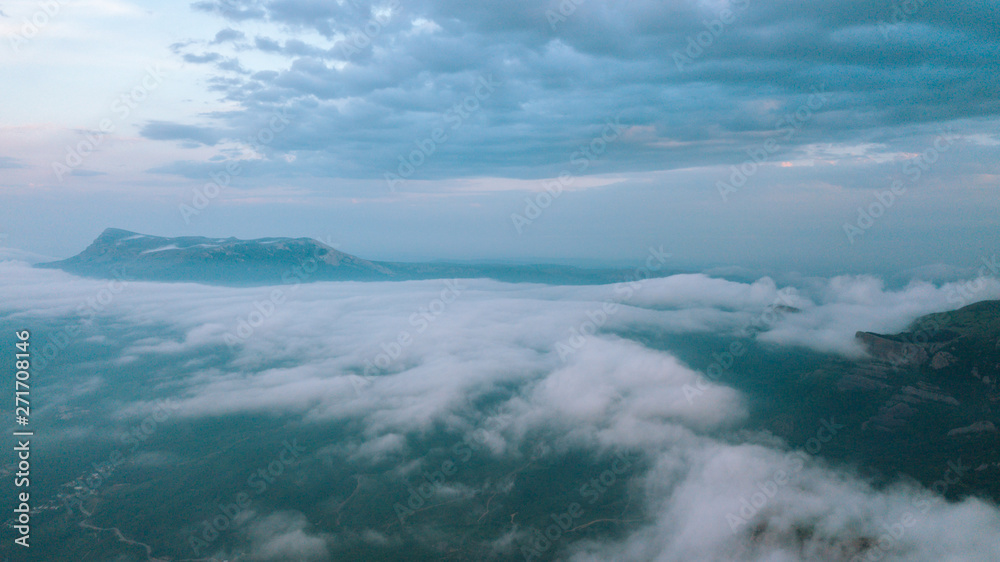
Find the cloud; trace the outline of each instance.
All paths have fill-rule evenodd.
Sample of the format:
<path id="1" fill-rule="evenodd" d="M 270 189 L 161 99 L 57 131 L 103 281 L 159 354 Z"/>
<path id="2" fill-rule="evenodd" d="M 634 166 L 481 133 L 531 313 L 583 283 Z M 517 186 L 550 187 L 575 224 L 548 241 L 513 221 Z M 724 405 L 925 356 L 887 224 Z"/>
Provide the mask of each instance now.
<path id="1" fill-rule="evenodd" d="M 0 156 L 0 169 L 18 169 L 26 167 L 16 158 Z"/>
<path id="2" fill-rule="evenodd" d="M 316 560 L 329 560 L 329 555 L 324 538 L 308 533 L 308 522 L 303 514 L 296 512 L 275 512 L 252 522 L 247 530 L 252 546 L 252 561 L 276 561 L 292 559 L 305 561 Z"/>
<path id="3" fill-rule="evenodd" d="M 91 177 L 103 175 L 107 175 L 106 173 L 97 171 L 81 169 L 74 169 L 70 175 L 84 177 Z"/>
<path id="4" fill-rule="evenodd" d="M 502 412 L 512 418 L 512 433 L 522 436 L 543 427 L 561 434 L 561 441 L 585 446 L 642 448 L 661 443 L 675 432 L 664 432 L 664 424 L 673 424 L 696 430 L 712 429 L 742 420 L 747 413 L 739 395 L 728 388 L 711 385 L 696 405 L 687 399 L 685 388 L 695 384 L 699 374 L 668 355 L 654 351 L 632 342 L 615 339 L 595 338 L 575 354 L 567 366 L 556 369 L 532 386 L 526 396 L 511 401 Z"/>
<path id="5" fill-rule="evenodd" d="M 950 504 L 924 490 L 904 485 L 877 491 L 860 478 L 773 448 L 747 445 L 731 446 L 715 443 L 701 443 L 680 451 L 663 452 L 643 480 L 653 522 L 618 542 L 581 541 L 568 559 L 578 562 L 604 560 L 677 562 L 694 558 L 756 561 L 779 560 L 884 560 L 914 561 L 948 559 L 986 561 L 1000 553 L 1000 510 L 976 498 Z"/>
<path id="6" fill-rule="evenodd" d="M 968 301 L 964 295 L 970 286 L 976 287 L 976 300 L 1000 299 L 1000 283 L 995 277 L 981 277 L 973 281 L 950 282 L 939 286 L 926 282 L 916 281 L 897 291 L 886 290 L 883 280 L 869 276 L 842 276 L 831 279 L 818 289 L 817 304 L 808 308 L 801 314 L 788 314 L 768 332 L 760 336 L 761 341 L 810 347 L 822 351 L 831 351 L 856 356 L 861 353 L 853 338 L 854 330 L 860 330 L 888 334 L 904 331 L 913 319 L 926 314 L 952 309 Z"/>
<path id="7" fill-rule="evenodd" d="M 371 435 L 418 430 L 443 421 L 461 428 L 471 401 L 492 387 L 509 384 L 535 390 L 518 398 L 528 404 L 541 399 L 565 419 L 586 420 L 586 411 L 603 418 L 616 400 L 625 399 L 630 416 L 677 420 L 688 426 L 711 426 L 727 420 L 717 412 L 738 413 L 738 399 L 721 388 L 717 407 L 698 412 L 674 405 L 671 394 L 698 375 L 665 352 L 653 351 L 619 336 L 639 328 L 673 333 L 715 333 L 854 356 L 860 353 L 853 336 L 859 330 L 893 334 L 921 315 L 950 309 L 965 281 L 936 286 L 922 281 L 891 291 L 877 278 L 862 275 L 810 280 L 799 287 L 779 287 L 769 277 L 747 284 L 697 275 L 679 275 L 642 281 L 625 293 L 624 286 L 555 287 L 536 285 L 511 285 L 485 280 L 461 280 L 465 290 L 437 316 L 429 311 L 446 287 L 440 280 L 391 283 L 316 283 L 278 287 L 281 304 L 271 302 L 267 288 L 236 289 L 184 284 L 134 282 L 110 296 L 108 281 L 79 279 L 58 271 L 29 269 L 15 261 L 0 265 L 10 272 L 7 290 L 12 302 L 33 302 L 32 309 L 9 307 L 9 314 L 53 318 L 110 314 L 127 322 L 145 318 L 170 328 L 144 338 L 130 338 L 123 357 L 194 356 L 224 361 L 202 371 L 189 372 L 179 404 L 185 415 L 228 415 L 240 412 L 286 411 L 317 419 L 363 418 Z M 620 309 L 606 316 L 598 333 L 580 338 L 580 327 L 602 310 L 606 302 L 620 302 Z M 977 299 L 1000 298 L 1000 282 L 987 277 L 978 281 Z M 87 300 L 106 292 L 111 302 L 96 312 L 87 306 Z M 585 392 L 578 401 L 558 402 L 561 391 Z M 774 306 L 795 305 L 799 311 L 765 315 Z M 659 411 L 641 397 L 650 391 L 663 409 Z M 621 396 L 604 393 L 613 385 Z M 17 279 L 34 279 L 32 285 L 22 285 Z M 750 326 L 764 327 L 757 333 L 747 333 Z M 261 310 L 270 311 L 260 324 Z"/>
<path id="8" fill-rule="evenodd" d="M 401 4 L 393 2 L 348 2 L 321 5 L 311 2 L 237 2 L 226 1 L 194 3 L 195 10 L 217 13 L 236 25 L 250 20 L 284 29 L 284 33 L 254 37 L 253 49 L 285 59 L 268 67 L 254 66 L 241 54 L 249 72 L 241 78 L 219 75 L 218 90 L 243 110 L 218 116 L 224 128 L 238 130 L 254 118 L 283 107 L 297 117 L 276 150 L 293 152 L 333 176 L 379 178 L 437 127 L 448 126 L 441 117 L 471 92 L 478 76 L 494 76 L 503 86 L 420 167 L 418 178 L 456 178 L 489 174 L 525 178 L 552 177 L 607 119 L 619 117 L 629 127 L 644 134 L 625 137 L 582 174 L 728 165 L 745 159 L 744 149 L 788 125 L 788 116 L 809 107 L 807 116 L 781 144 L 782 155 L 818 142 L 857 144 L 860 138 L 882 137 L 881 142 L 907 139 L 934 129 L 933 124 L 995 115 L 998 109 L 988 69 L 997 64 L 996 31 L 985 23 L 998 14 L 973 1 L 901 12 L 897 2 L 873 8 L 852 2 L 833 7 L 793 3 L 691 2 L 614 4 L 600 0 L 577 3 L 507 1 L 474 8 L 443 0 Z M 241 32 L 227 26 L 216 35 L 215 43 Z"/>
<path id="9" fill-rule="evenodd" d="M 159 121 L 151 121 L 144 125 L 140 132 L 144 137 L 155 140 L 189 140 L 204 145 L 213 146 L 224 136 L 217 131 L 210 128 Z"/>
<path id="10" fill-rule="evenodd" d="M 527 449 L 541 441 L 546 459 L 630 452 L 628 487 L 640 517 L 616 536 L 567 535 L 554 551 L 571 560 L 689 560 L 695 557 L 762 561 L 810 559 L 847 560 L 880 553 L 888 560 L 989 560 L 1000 554 L 1000 511 L 974 497 L 951 503 L 907 480 L 876 487 L 850 469 L 794 449 L 767 432 L 748 429 L 749 397 L 722 384 L 707 384 L 696 402 L 688 401 L 684 390 L 704 377 L 670 349 L 656 349 L 634 335 L 646 327 L 657 333 L 713 333 L 729 338 L 785 297 L 800 311 L 776 315 L 767 331 L 743 336 L 778 346 L 799 346 L 851 355 L 854 330 L 900 330 L 923 313 L 951 309 L 958 285 L 915 282 L 894 291 L 870 276 L 806 279 L 787 288 L 766 277 L 753 282 L 728 281 L 700 275 L 680 275 L 619 286 L 549 286 L 462 279 L 452 299 L 443 280 L 391 283 L 321 283 L 249 288 L 129 282 L 112 294 L 107 281 L 83 279 L 14 262 L 1 262 L 0 287 L 8 297 L 0 309 L 0 321 L 76 322 L 92 301 L 100 304 L 71 345 L 116 346 L 119 351 L 82 367 L 90 377 L 85 395 L 66 395 L 110 411 L 111 418 L 136 422 L 153 413 L 157 400 L 171 399 L 171 415 L 185 423 L 254 417 L 289 421 L 287 428 L 313 428 L 329 435 L 329 444 L 308 453 L 281 484 L 330 486 L 331 474 L 352 474 L 343 492 L 324 492 L 316 498 L 340 512 L 352 497 L 360 509 L 381 509 L 364 503 L 442 466 L 434 451 L 453 451 L 434 438 L 482 444 L 459 476 L 435 488 L 431 497 L 443 502 L 493 495 L 508 503 L 528 484 L 517 478 L 477 484 L 468 477 L 482 466 L 524 466 Z M 401 540 L 396 532 L 383 527 L 365 540 L 357 528 L 330 529 L 280 502 L 278 492 L 262 495 L 253 509 L 260 514 L 240 529 L 253 560 L 326 559 L 351 546 Z M 526 530 L 504 528 L 489 539 L 497 553 L 516 551 L 529 537 Z M 134 389 L 119 388 L 110 378 L 117 369 L 130 373 L 142 365 L 144 382 Z M 158 467 L 170 457 L 170 452 L 150 449 L 134 460 L 135 466 Z M 983 278 L 976 297 L 1000 298 L 1000 283 Z M 447 540 L 448 532 L 431 521 L 420 526 L 423 535 Z M 62 440 L 93 438 L 97 429 L 60 434 Z M 596 312 L 613 300 L 620 305 L 602 319 Z M 816 420 L 817 432 L 837 421 Z M 33 343 L 44 358 L 47 341 Z M 113 384 L 116 397 L 100 399 Z M 564 344 L 574 351 L 561 357 Z"/>
<path id="11" fill-rule="evenodd" d="M 221 55 L 217 53 L 205 53 L 200 55 L 188 54 L 183 55 L 183 59 L 187 62 L 202 64 L 203 63 L 215 62 L 221 59 Z"/>
<path id="12" fill-rule="evenodd" d="M 228 42 L 234 42 L 245 38 L 245 34 L 241 31 L 230 28 L 225 28 L 227 29 L 220 30 L 210 44 L 218 44 Z"/>

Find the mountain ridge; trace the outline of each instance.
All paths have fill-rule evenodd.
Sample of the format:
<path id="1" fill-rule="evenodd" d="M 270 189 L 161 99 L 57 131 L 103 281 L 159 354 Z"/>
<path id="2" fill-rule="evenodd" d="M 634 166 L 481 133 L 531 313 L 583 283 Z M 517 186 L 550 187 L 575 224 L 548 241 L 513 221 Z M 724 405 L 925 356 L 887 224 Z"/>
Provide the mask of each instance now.
<path id="1" fill-rule="evenodd" d="M 201 236 L 165 237 L 142 234 L 118 228 L 107 228 L 82 252 L 67 259 L 35 264 L 39 268 L 58 269 L 84 277 L 111 278 L 173 282 L 194 282 L 225 285 L 248 286 L 320 281 L 398 281 L 445 278 L 487 278 L 508 282 L 532 282 L 550 284 L 606 284 L 630 279 L 629 269 L 589 269 L 560 265 L 459 264 L 443 262 L 393 262 L 371 261 L 345 253 L 312 238 L 271 237 L 246 240 L 235 238 L 210 238 Z M 650 276 L 662 276 L 671 273 L 662 268 Z"/>
<path id="2" fill-rule="evenodd" d="M 947 496 L 952 499 L 975 493 L 1000 503 L 1000 381 L 1000 300 L 983 300 L 958 309 L 919 316 L 905 331 L 891 335 L 859 331 L 855 337 L 867 353 L 860 359 L 831 359 L 815 370 L 803 373 L 785 391 L 807 396 L 794 418 L 816 411 L 833 411 L 845 426 L 843 443 L 827 445 L 826 452 L 839 448 L 841 457 L 855 461 L 865 458 L 867 465 L 877 467 L 883 475 L 907 474 L 929 487 L 937 485 L 941 475 L 938 467 L 960 461 L 970 467 L 959 482 L 949 488 Z M 796 437 L 800 442 L 812 436 L 804 433 Z"/>

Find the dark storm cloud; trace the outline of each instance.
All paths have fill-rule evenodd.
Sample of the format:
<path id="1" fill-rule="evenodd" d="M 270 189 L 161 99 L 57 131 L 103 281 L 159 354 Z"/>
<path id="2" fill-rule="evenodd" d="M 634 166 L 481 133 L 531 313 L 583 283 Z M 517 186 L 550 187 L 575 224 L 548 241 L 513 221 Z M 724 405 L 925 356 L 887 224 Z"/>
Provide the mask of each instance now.
<path id="1" fill-rule="evenodd" d="M 865 135 L 908 136 L 913 126 L 995 115 L 999 107 L 997 79 L 1000 11 L 995 3 L 971 1 L 943 4 L 920 1 L 819 3 L 735 1 L 614 3 L 599 1 L 469 3 L 448 1 L 322 3 L 300 0 L 249 2 L 229 1 L 196 3 L 194 8 L 219 14 L 236 25 L 251 20 L 278 25 L 290 33 L 289 37 L 255 36 L 254 50 L 287 58 L 287 62 L 243 76 L 219 76 L 212 87 L 253 115 L 284 108 L 296 116 L 290 130 L 274 146 L 276 151 L 293 152 L 315 163 L 321 174 L 351 177 L 381 177 L 439 127 L 449 133 L 413 177 L 437 178 L 484 174 L 534 178 L 559 172 L 574 151 L 589 142 L 606 119 L 618 117 L 628 131 L 585 173 L 663 169 L 696 165 L 729 164 L 746 156 L 742 152 L 823 91 L 823 103 L 810 105 L 810 116 L 783 150 L 818 142 L 850 143 Z M 453 130 L 447 113 L 473 93 L 480 76 L 502 84 Z M 227 26 L 214 41 L 242 33 Z M 205 63 L 211 55 L 184 55 Z M 238 122 L 247 118 L 232 114 L 223 119 Z"/>

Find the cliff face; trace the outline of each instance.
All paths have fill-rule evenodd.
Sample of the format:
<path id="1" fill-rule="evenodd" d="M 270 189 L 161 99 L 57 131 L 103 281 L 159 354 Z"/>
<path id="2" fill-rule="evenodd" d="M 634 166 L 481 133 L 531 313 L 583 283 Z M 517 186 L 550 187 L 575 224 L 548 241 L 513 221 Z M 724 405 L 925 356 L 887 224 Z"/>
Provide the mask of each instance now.
<path id="1" fill-rule="evenodd" d="M 906 331 L 896 334 L 855 333 L 858 342 L 864 347 L 868 356 L 857 361 L 833 360 L 800 379 L 798 391 L 811 394 L 799 415 L 806 417 L 823 408 L 843 417 L 850 441 L 843 444 L 842 454 L 848 458 L 862 458 L 884 474 L 907 473 L 930 487 L 941 477 L 939 467 L 959 460 L 970 467 L 958 485 L 952 486 L 948 493 L 957 496 L 974 492 L 1000 502 L 1000 386 L 1000 301 L 983 301 L 958 310 L 927 315 L 915 321 Z"/>
<path id="2" fill-rule="evenodd" d="M 857 331 L 856 337 L 869 353 L 870 359 L 857 366 L 852 373 L 844 376 L 849 380 L 878 378 L 881 382 L 893 378 L 898 382 L 916 377 L 920 392 L 912 391 L 908 395 L 923 401 L 932 400 L 947 404 L 958 405 L 952 394 L 961 394 L 974 403 L 982 402 L 985 410 L 992 410 L 991 405 L 997 401 L 997 379 L 1000 374 L 1000 301 L 982 301 L 955 311 L 933 314 L 920 318 L 905 332 L 889 336 Z M 896 385 L 888 384 L 884 388 L 890 388 Z"/>
<path id="3" fill-rule="evenodd" d="M 927 362 L 928 356 L 926 349 L 918 345 L 909 342 L 892 339 L 872 333 L 859 331 L 854 335 L 873 358 L 900 366 L 921 365 Z"/>

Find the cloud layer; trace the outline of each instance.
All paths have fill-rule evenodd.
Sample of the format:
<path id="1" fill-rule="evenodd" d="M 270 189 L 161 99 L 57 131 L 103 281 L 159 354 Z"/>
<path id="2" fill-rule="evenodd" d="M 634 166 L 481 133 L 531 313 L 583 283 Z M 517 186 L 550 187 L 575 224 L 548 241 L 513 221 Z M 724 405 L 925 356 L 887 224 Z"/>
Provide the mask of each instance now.
<path id="1" fill-rule="evenodd" d="M 769 433 L 746 430 L 747 404 L 740 391 L 710 383 L 694 402 L 684 391 L 705 378 L 667 351 L 649 348 L 627 337 L 637 329 L 689 334 L 714 333 L 849 355 L 858 354 L 852 343 L 855 330 L 896 331 L 922 314 L 953 308 L 957 284 L 938 286 L 920 282 L 889 291 L 874 277 L 842 277 L 783 288 L 767 278 L 748 284 L 689 274 L 622 285 L 570 287 L 504 284 L 487 280 L 431 281 L 396 283 L 321 283 L 247 289 L 220 288 L 189 284 L 120 283 L 82 279 L 9 261 L 0 263 L 4 322 L 81 323 L 72 345 L 98 345 L 104 333 L 121 340 L 122 353 L 95 362 L 94 376 L 48 408 L 88 401 L 108 407 L 112 419 L 138 420 L 154 411 L 158 400 L 170 399 L 177 419 L 206 420 L 247 416 L 282 416 L 306 427 L 340 423 L 345 435 L 311 458 L 363 467 L 404 482 L 438 466 L 419 441 L 437 433 L 464 436 L 485 448 L 485 465 L 524 462 L 526 448 L 541 441 L 545 458 L 557 459 L 585 450 L 599 457 L 629 451 L 628 485 L 643 513 L 618 538 L 562 538 L 548 553 L 574 560 L 688 560 L 694 557 L 753 560 L 863 560 L 880 553 L 886 560 L 994 559 L 1000 551 L 1000 511 L 977 499 L 952 504 L 908 481 L 877 489 L 848 469 L 829 465 L 814 452 L 793 451 Z M 387 542 L 385 529 L 329 531 L 297 510 L 255 513 L 241 529 L 255 559 L 270 560 L 291 549 L 304 559 L 329 557 L 353 540 L 375 545 Z M 116 365 L 139 369 L 148 380 L 124 401 L 102 401 L 110 382 L 104 372 Z M 491 547 L 505 556 L 538 546 L 532 527 L 513 527 Z M 784 301 L 800 310 L 775 316 L 768 332 L 745 332 L 763 313 Z M 443 501 L 477 495 L 463 480 L 436 487 L 433 497 Z M 57 350 L 50 359 L 50 385 L 58 389 L 67 367 Z M 1000 282 L 981 278 L 975 300 L 1000 297 Z M 818 436 L 836 436 L 836 420 L 815 420 Z M 60 436 L 76 440 L 95 431 L 80 425 Z M 59 337 L 50 332 L 35 342 L 39 353 Z M 141 459 L 170 458 L 174 453 L 149 451 Z M 506 483 L 507 494 L 525 484 L 515 478 Z M 168 369 L 145 371 L 146 365 L 168 365 Z"/>
<path id="2" fill-rule="evenodd" d="M 908 136 L 915 126 L 994 115 L 998 109 L 991 69 L 997 62 L 996 5 L 972 1 L 939 6 L 918 2 L 813 4 L 738 1 L 702 2 L 526 2 L 516 0 L 480 6 L 444 1 L 317 4 L 310 2 L 236 2 L 198 1 L 194 9 L 223 17 L 227 26 L 214 36 L 174 46 L 188 62 L 217 65 L 212 87 L 244 109 L 215 115 L 230 139 L 252 136 L 275 110 L 289 110 L 293 125 L 267 145 L 268 153 L 296 153 L 295 169 L 341 177 L 381 177 L 440 127 L 451 137 L 420 163 L 416 177 L 444 178 L 470 176 L 551 177 L 568 164 L 570 154 L 596 137 L 609 119 L 622 122 L 624 135 L 586 172 L 663 169 L 742 161 L 744 147 L 756 145 L 766 135 L 787 129 L 792 133 L 780 143 L 782 153 L 819 141 L 861 155 L 883 152 L 891 136 Z M 155 122 L 143 129 L 146 137 L 203 143 L 218 136 L 213 128 Z M 469 102 L 483 77 L 499 85 Z M 275 170 L 288 163 L 276 159 Z"/>

